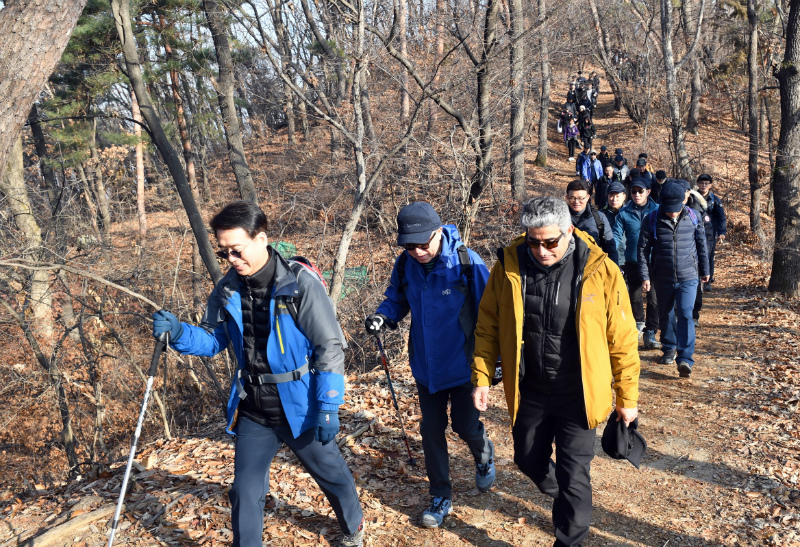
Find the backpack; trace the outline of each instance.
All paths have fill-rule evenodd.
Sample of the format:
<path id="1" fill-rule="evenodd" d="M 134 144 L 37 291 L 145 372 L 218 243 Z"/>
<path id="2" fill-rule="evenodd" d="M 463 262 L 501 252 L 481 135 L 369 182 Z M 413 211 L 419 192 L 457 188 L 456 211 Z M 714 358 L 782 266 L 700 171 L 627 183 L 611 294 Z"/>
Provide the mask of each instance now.
<path id="1" fill-rule="evenodd" d="M 328 287 L 323 275 L 317 266 L 313 264 L 310 260 L 305 257 L 297 255 L 287 259 L 287 261 L 293 274 L 298 278 L 301 272 L 305 271 L 309 273 L 322 284 L 327 294 Z M 296 300 L 287 302 L 287 307 L 293 320 L 297 324 L 298 305 Z"/>
<path id="2" fill-rule="evenodd" d="M 587 204 L 594 219 L 598 229 L 599 237 L 600 241 L 598 243 L 601 247 L 605 242 L 605 233 L 604 235 L 605 226 L 601 219 L 600 215 L 595 208 L 590 205 L 592 204 Z"/>
<path id="3" fill-rule="evenodd" d="M 657 233 L 656 229 L 658 208 L 649 214 L 648 218 L 648 222 L 651 233 L 653 238 L 653 242 L 657 241 Z M 695 228 L 699 225 L 699 221 L 694 211 L 691 207 L 685 207 L 692 222 Z"/>
<path id="4" fill-rule="evenodd" d="M 473 266 L 468 251 L 467 245 L 461 245 L 456 248 L 462 272 L 466 278 L 467 297 L 469 296 L 473 278 Z M 405 277 L 405 268 L 408 257 L 408 253 L 404 251 L 400 256 L 396 264 L 396 269 L 398 270 L 399 280 L 398 293 L 403 300 L 407 301 L 405 294 L 405 288 L 408 284 Z"/>

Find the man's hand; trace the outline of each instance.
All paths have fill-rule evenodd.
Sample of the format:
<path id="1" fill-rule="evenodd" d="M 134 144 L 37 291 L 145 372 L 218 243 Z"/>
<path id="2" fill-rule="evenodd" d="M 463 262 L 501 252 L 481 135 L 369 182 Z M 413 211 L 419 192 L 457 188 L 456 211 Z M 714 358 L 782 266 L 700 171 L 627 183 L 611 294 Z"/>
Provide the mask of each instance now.
<path id="1" fill-rule="evenodd" d="M 701 278 L 701 281 L 704 283 L 708 283 L 710 280 L 710 275 L 706 275 Z"/>
<path id="2" fill-rule="evenodd" d="M 339 424 L 338 409 L 334 411 L 319 411 L 318 420 L 315 435 L 315 439 L 324 445 L 334 440 L 339 430 Z"/>
<path id="3" fill-rule="evenodd" d="M 649 280 L 643 280 L 642 283 L 642 288 L 644 292 L 649 292 L 651 288 L 651 284 Z"/>
<path id="4" fill-rule="evenodd" d="M 638 417 L 638 408 L 624 408 L 617 403 L 616 409 L 618 422 L 621 418 L 627 426 Z"/>
<path id="5" fill-rule="evenodd" d="M 165 310 L 159 310 L 152 315 L 153 323 L 153 337 L 157 339 L 165 332 L 169 333 L 171 341 L 176 341 L 183 334 L 183 326 L 175 315 Z"/>
<path id="6" fill-rule="evenodd" d="M 480 411 L 485 411 L 488 407 L 488 400 L 489 386 L 481 386 L 475 387 L 473 389 L 472 395 L 475 408 Z"/>
<path id="7" fill-rule="evenodd" d="M 386 316 L 382 314 L 374 313 L 376 314 L 370 314 L 365 320 L 365 327 L 368 334 L 375 336 L 379 336 L 384 325 L 393 330 L 397 328 L 397 324 Z"/>
<path id="8" fill-rule="evenodd" d="M 725 240 L 725 234 L 722 234 L 718 236 L 718 243 L 722 244 Z"/>

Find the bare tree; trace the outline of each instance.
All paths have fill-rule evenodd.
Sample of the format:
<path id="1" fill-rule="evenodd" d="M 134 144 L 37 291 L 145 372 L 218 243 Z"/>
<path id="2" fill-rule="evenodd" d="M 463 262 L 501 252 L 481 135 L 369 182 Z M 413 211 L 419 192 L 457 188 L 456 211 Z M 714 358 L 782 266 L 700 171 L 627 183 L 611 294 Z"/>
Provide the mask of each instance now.
<path id="1" fill-rule="evenodd" d="M 795 297 L 800 295 L 800 0 L 790 0 L 790 5 L 786 31 L 786 42 L 783 62 L 775 68 L 774 76 L 778 79 L 780 88 L 781 108 L 781 125 L 773 184 L 775 196 L 775 239 L 773 255 L 772 272 L 768 289 Z"/>
<path id="2" fill-rule="evenodd" d="M 747 0 L 747 16 L 749 27 L 749 37 L 747 66 L 748 76 L 748 135 L 749 139 L 748 166 L 748 175 L 750 190 L 750 228 L 757 236 L 762 245 L 765 239 L 765 235 L 761 223 L 761 212 L 762 192 L 758 177 L 759 129 L 758 80 L 758 20 L 756 10 L 755 0 Z"/>
<path id="3" fill-rule="evenodd" d="M 511 174 L 510 181 L 513 195 L 516 201 L 523 203 L 526 198 L 525 164 L 524 153 L 525 129 L 525 87 L 524 42 L 522 38 L 524 27 L 523 0 L 510 0 L 510 13 L 512 37 L 512 44 L 510 50 L 510 78 L 511 104 L 510 113 L 511 123 L 510 146 Z M 539 136 L 539 154 L 536 161 L 537 165 L 545 165 L 547 146 L 545 137 L 544 150 L 544 156 L 542 156 L 541 130 Z M 544 70 L 543 65 L 543 91 L 545 83 Z M 547 53 L 540 53 L 544 59 Z M 545 117 L 545 135 L 547 122 Z M 546 84 L 549 86 L 549 77 Z"/>

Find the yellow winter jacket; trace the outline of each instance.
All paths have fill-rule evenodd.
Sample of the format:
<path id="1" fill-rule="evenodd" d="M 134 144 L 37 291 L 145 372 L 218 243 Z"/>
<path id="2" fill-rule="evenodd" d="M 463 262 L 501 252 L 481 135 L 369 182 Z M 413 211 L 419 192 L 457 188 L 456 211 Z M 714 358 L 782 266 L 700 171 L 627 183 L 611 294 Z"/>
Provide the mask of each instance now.
<path id="1" fill-rule="evenodd" d="M 605 420 L 612 408 L 612 385 L 624 408 L 637 408 L 640 365 L 638 353 L 638 334 L 626 287 L 620 270 L 585 232 L 575 229 L 574 234 L 588 245 L 589 251 L 580 287 L 576 313 L 584 398 L 589 427 L 594 428 Z M 522 346 L 523 312 L 523 298 L 517 247 L 526 243 L 524 233 L 503 250 L 504 264 L 499 260 L 495 263 L 480 303 L 476 332 L 474 357 L 472 364 L 472 383 L 476 386 L 490 386 L 498 355 L 501 360 L 504 387 L 508 409 L 513 427 L 519 405 L 519 369 Z"/>

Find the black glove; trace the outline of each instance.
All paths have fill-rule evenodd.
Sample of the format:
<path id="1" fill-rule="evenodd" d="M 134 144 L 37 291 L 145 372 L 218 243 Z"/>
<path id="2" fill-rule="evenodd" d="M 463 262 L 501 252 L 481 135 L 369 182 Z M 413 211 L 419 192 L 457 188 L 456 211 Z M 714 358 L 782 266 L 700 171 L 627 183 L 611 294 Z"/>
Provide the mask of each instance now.
<path id="1" fill-rule="evenodd" d="M 175 315 L 165 310 L 161 310 L 153 313 L 153 336 L 158 339 L 164 332 L 169 332 L 171 341 L 175 341 L 183 334 L 183 326 L 182 324 Z"/>
<path id="2" fill-rule="evenodd" d="M 370 314 L 365 320 L 365 326 L 367 333 L 374 336 L 378 336 L 384 325 L 393 330 L 397 329 L 397 324 L 384 315 L 376 313 L 374 314 Z"/>

